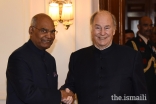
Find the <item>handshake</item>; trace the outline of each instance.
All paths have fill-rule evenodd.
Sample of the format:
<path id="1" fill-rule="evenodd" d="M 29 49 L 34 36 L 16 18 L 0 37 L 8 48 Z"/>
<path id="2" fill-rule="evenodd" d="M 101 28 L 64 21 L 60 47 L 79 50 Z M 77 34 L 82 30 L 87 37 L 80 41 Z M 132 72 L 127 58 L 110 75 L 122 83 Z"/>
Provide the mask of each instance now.
<path id="1" fill-rule="evenodd" d="M 64 90 L 60 90 L 61 92 L 61 97 L 62 95 L 61 99 L 61 102 L 67 104 L 74 104 L 75 98 L 75 94 L 67 88 Z"/>

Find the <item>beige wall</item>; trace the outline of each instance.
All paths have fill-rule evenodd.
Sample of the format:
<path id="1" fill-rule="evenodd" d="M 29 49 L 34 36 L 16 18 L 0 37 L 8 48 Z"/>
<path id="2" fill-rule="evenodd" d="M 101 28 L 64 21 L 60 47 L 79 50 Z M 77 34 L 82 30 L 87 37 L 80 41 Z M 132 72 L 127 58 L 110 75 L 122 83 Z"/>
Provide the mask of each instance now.
<path id="1" fill-rule="evenodd" d="M 5 73 L 7 64 L 7 60 L 12 51 L 18 47 L 22 44 L 24 43 L 25 37 L 25 36 L 27 33 L 26 29 L 28 20 L 29 20 L 29 14 L 28 16 L 29 10 L 28 0 L 16 0 L 16 3 L 15 0 L 0 0 L 0 15 L 1 13 L 0 20 L 0 56 L 0 99 L 5 99 L 6 97 L 6 78 Z"/>
<path id="2" fill-rule="evenodd" d="M 1 46 L 0 55 L 0 64 L 1 62 L 0 69 L 0 100 L 4 99 L 6 99 L 6 78 L 5 74 L 7 63 L 8 58 L 12 51 L 13 51 L 20 46 L 29 39 L 28 29 L 30 21 L 33 15 L 37 14 L 38 13 L 47 13 L 48 3 L 51 0 L 0 0 L 0 15 L 1 13 L 0 20 L 0 48 Z M 56 29 L 57 30 L 59 31 L 57 35 L 54 43 L 51 48 L 47 50 L 49 52 L 55 57 L 56 61 L 59 78 L 58 80 L 59 82 L 59 88 L 64 82 L 68 69 L 68 65 L 69 59 L 71 52 L 90 45 L 92 44 L 90 37 L 90 33 L 89 20 L 92 13 L 98 9 L 98 0 L 70 0 L 73 2 L 75 14 L 74 18 L 73 23 L 68 30 L 65 30 L 62 24 L 59 23 L 59 24 Z M 0 104 L 4 104 L 4 102 L 0 101 Z"/>

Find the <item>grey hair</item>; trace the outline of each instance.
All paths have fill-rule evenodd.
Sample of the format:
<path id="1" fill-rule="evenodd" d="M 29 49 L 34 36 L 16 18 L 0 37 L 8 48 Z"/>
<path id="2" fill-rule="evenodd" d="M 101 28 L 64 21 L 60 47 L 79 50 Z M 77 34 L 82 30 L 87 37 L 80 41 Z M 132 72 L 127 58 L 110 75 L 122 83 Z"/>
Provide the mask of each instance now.
<path id="1" fill-rule="evenodd" d="M 36 15 L 32 18 L 30 26 L 35 26 L 37 21 L 37 16 Z"/>
<path id="2" fill-rule="evenodd" d="M 96 15 L 101 12 L 106 12 L 110 13 L 111 17 L 112 17 L 113 23 L 116 29 L 117 23 L 116 19 L 114 15 L 108 11 L 104 10 L 101 10 L 96 12 L 91 16 L 90 21 L 90 26 L 92 26 Z"/>

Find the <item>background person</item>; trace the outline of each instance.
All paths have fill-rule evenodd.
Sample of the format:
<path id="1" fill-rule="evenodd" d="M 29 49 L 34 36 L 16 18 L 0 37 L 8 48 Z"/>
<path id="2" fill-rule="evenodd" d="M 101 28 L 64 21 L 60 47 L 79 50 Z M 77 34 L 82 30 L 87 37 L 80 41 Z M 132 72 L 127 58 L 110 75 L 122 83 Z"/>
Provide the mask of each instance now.
<path id="1" fill-rule="evenodd" d="M 152 32 L 152 36 L 151 34 L 150 39 L 153 43 L 156 48 L 156 26 L 154 28 L 153 26 Z"/>
<path id="2" fill-rule="evenodd" d="M 153 24 L 151 19 L 149 18 L 151 17 L 144 16 L 139 20 L 138 29 L 138 33 L 136 37 L 137 38 L 134 38 L 130 41 L 127 42 L 126 45 L 131 47 L 136 50 L 140 52 L 142 56 L 142 62 L 144 69 L 143 68 L 144 72 L 144 73 L 146 80 L 149 95 L 150 103 L 151 104 L 155 104 L 156 102 L 156 83 L 155 85 L 156 81 L 155 75 L 154 62 L 156 57 L 155 48 L 151 41 L 150 42 L 150 37 L 152 34 Z"/>
<path id="3" fill-rule="evenodd" d="M 135 35 L 133 31 L 134 30 L 128 29 L 125 30 L 125 35 L 124 39 L 125 43 L 129 40 L 135 37 Z"/>

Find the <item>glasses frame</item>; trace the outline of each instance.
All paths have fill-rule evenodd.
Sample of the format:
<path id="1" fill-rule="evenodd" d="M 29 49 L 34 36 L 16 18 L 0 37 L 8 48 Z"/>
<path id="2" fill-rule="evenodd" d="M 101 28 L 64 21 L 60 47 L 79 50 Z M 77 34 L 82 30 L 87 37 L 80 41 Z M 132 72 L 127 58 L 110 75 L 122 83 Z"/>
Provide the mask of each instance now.
<path id="1" fill-rule="evenodd" d="M 45 28 L 40 28 L 40 29 L 34 26 L 30 26 L 32 27 L 38 30 L 40 30 L 38 31 L 42 34 L 48 34 L 50 31 L 50 34 L 54 35 L 58 33 L 58 31 L 54 29 L 52 30 L 51 31 Z"/>

